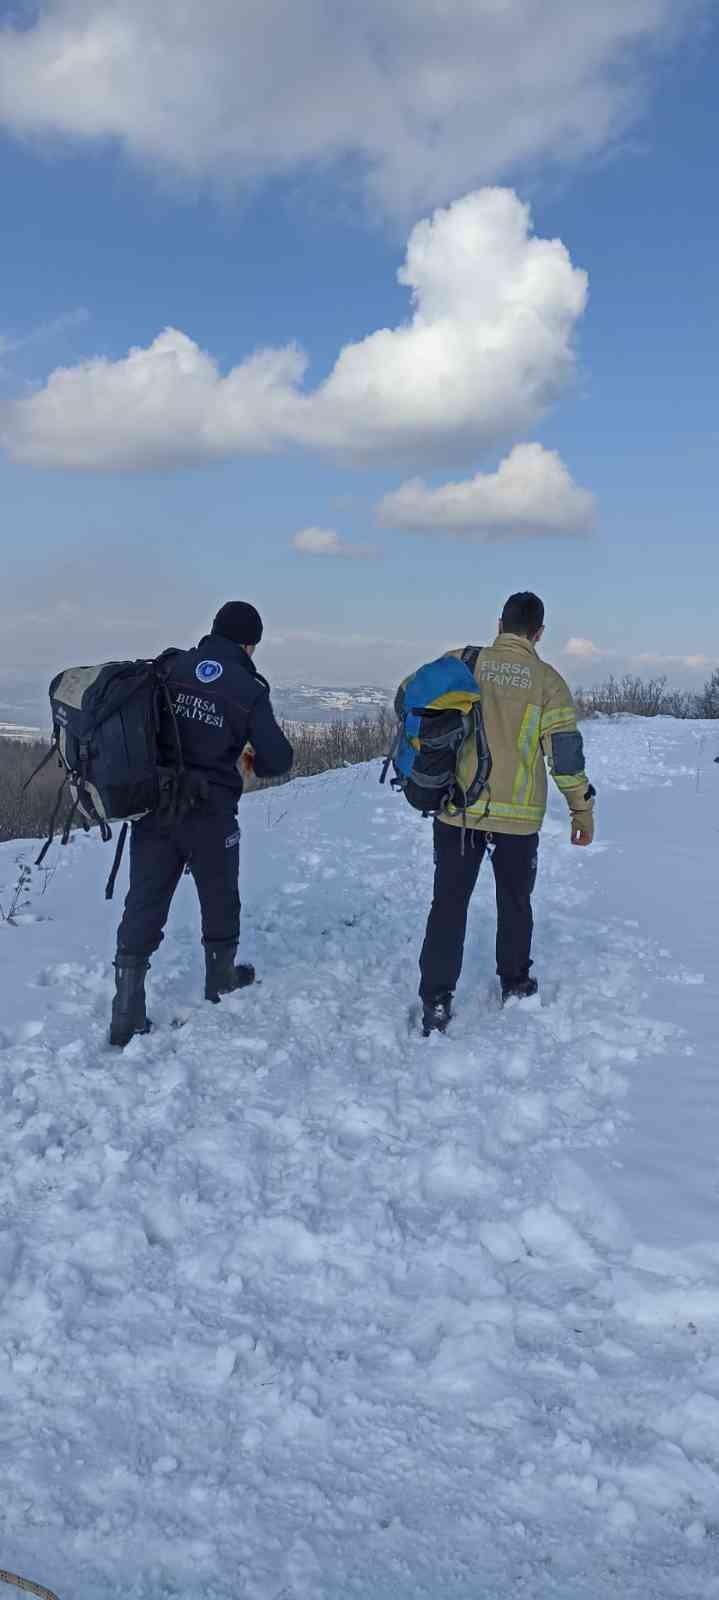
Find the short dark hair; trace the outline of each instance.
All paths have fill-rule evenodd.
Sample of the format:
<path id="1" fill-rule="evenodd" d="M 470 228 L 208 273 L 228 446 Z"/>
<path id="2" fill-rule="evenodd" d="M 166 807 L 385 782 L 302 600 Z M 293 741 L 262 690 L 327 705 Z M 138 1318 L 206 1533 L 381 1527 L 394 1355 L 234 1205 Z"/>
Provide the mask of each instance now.
<path id="1" fill-rule="evenodd" d="M 544 622 L 544 606 L 542 600 L 531 591 L 523 591 L 511 595 L 506 602 L 501 617 L 503 631 L 532 638 L 540 631 Z"/>

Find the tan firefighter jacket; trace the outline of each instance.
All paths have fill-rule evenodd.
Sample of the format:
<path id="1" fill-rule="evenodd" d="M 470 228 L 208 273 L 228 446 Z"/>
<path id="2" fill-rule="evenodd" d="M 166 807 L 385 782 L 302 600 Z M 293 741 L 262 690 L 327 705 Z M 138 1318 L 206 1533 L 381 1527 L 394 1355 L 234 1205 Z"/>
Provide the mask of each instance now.
<path id="1" fill-rule="evenodd" d="M 528 835 L 541 829 L 547 805 L 546 757 L 554 781 L 566 798 L 574 825 L 593 833 L 592 793 L 584 768 L 583 743 L 570 690 L 558 672 L 539 657 L 533 644 L 525 637 L 504 633 L 479 653 L 474 674 L 481 691 L 481 710 L 493 766 L 485 789 L 465 813 L 451 806 L 441 819 L 447 823 L 496 833 Z M 466 785 L 471 773 L 463 776 L 458 766 L 458 774 Z M 461 657 L 462 650 L 448 652 Z"/>

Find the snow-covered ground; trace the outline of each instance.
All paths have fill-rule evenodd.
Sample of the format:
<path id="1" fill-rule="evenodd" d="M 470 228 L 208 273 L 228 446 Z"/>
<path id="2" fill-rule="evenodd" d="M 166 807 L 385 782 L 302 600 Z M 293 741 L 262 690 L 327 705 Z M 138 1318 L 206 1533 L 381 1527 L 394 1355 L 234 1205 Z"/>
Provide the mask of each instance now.
<path id="1" fill-rule="evenodd" d="M 116 907 L 102 901 L 109 851 L 82 836 L 52 858 L 58 869 L 13 926 L 0 925 L 0 1104 L 4 1129 L 0 1192 L 0 1563 L 47 1584 L 66 1600 L 509 1600 L 678 1600 L 719 1597 L 719 980 L 716 967 L 719 903 L 719 726 L 656 721 L 587 726 L 590 771 L 599 791 L 599 838 L 592 852 L 571 850 L 562 799 L 555 795 L 541 847 L 535 950 L 544 1003 L 499 1009 L 494 988 L 491 875 L 478 888 L 456 1018 L 447 1037 L 424 1042 L 407 1028 L 431 877 L 430 827 L 377 783 L 377 765 L 299 782 L 243 801 L 244 954 L 256 961 L 263 984 L 214 1008 L 201 1004 L 201 953 L 192 885 L 184 880 L 150 982 L 156 1032 L 117 1055 L 105 1046 Z M 7 903 L 26 844 L 0 846 L 0 902 Z"/>

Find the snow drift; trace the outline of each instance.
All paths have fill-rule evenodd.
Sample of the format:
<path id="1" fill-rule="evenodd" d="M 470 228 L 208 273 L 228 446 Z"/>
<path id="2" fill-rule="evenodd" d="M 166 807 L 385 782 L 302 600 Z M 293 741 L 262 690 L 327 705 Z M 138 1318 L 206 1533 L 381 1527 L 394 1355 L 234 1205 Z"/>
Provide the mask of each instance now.
<path id="1" fill-rule="evenodd" d="M 719 1596 L 719 1244 L 717 1240 L 717 781 L 713 726 L 659 722 L 587 726 L 588 766 L 599 793 L 596 849 L 572 852 L 559 796 L 542 839 L 535 951 L 543 1003 L 500 1011 L 494 990 L 491 876 L 478 886 L 456 1018 L 446 1038 L 422 1042 L 407 1026 L 432 872 L 429 827 L 377 786 L 376 765 L 296 783 L 243 801 L 244 955 L 256 961 L 263 984 L 214 1008 L 201 1005 L 201 952 L 192 885 L 183 884 L 148 990 L 157 1031 L 117 1056 L 105 1046 L 115 917 L 101 899 L 107 852 L 79 836 L 0 934 L 0 1100 L 5 1134 L 0 1194 L 1 1565 L 27 1572 L 68 1600 L 240 1599 L 482 1600 L 650 1600 Z M 5 907 L 30 845 L 0 846 L 0 901 Z"/>

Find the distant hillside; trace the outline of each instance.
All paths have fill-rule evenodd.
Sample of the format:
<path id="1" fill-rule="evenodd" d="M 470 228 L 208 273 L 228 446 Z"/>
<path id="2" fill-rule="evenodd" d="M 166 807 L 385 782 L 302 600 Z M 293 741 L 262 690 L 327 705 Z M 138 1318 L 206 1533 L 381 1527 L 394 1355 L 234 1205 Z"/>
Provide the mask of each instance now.
<path id="1" fill-rule="evenodd" d="M 391 702 L 391 696 L 386 690 L 370 686 L 348 688 L 308 685 L 274 687 L 272 693 L 273 704 L 277 715 L 284 720 L 317 724 L 330 722 L 338 718 L 352 720 L 361 717 L 371 717 Z"/>
<path id="2" fill-rule="evenodd" d="M 391 703 L 392 693 L 376 685 L 363 685 L 351 687 L 289 683 L 279 686 L 273 682 L 272 699 L 278 715 L 287 721 L 323 723 L 342 718 L 371 717 L 380 709 Z M 47 689 L 52 673 L 51 669 L 35 675 L 0 669 L 0 737 L 37 737 L 38 728 L 43 738 L 49 730 L 49 707 Z"/>
<path id="3" fill-rule="evenodd" d="M 364 717 L 371 718 L 390 704 L 391 697 L 387 691 L 373 686 L 344 688 L 302 685 L 274 687 L 272 697 L 277 716 L 284 721 L 317 725 L 328 724 L 338 719 L 349 721 Z M 48 736 L 50 724 L 32 726 L 22 721 L 22 712 L 18 706 L 15 716 L 15 707 L 3 706 L 3 711 L 12 713 L 7 720 L 0 720 L 0 737 L 29 743 Z"/>

